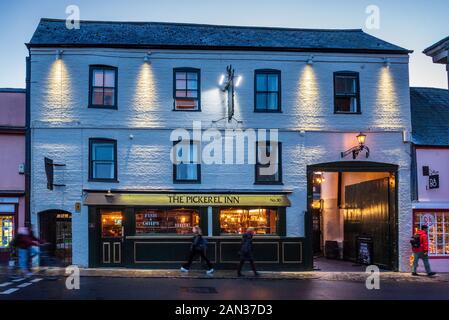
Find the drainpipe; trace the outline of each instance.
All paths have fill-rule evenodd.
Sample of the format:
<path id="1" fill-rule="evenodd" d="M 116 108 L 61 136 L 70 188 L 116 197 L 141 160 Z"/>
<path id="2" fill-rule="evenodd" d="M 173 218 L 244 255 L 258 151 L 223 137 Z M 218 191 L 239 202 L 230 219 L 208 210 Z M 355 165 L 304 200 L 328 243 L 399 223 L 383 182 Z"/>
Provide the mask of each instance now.
<path id="1" fill-rule="evenodd" d="M 24 220 L 25 225 L 31 223 L 30 205 L 31 189 L 31 140 L 30 117 L 30 100 L 31 66 L 31 58 L 30 49 L 29 52 L 28 57 L 26 57 L 26 121 L 25 128 L 26 126 L 25 141 L 25 222 Z"/>

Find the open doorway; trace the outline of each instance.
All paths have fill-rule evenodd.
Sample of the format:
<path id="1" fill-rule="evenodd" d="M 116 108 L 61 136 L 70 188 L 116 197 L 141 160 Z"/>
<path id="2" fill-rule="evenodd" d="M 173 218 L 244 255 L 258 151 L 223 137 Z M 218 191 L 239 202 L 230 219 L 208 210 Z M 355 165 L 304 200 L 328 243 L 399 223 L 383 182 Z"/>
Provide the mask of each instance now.
<path id="1" fill-rule="evenodd" d="M 67 266 L 72 264 L 72 216 L 70 212 L 59 210 L 48 210 L 39 213 L 39 237 L 49 243 L 48 250 L 50 255 L 58 259 L 62 264 Z"/>
<path id="2" fill-rule="evenodd" d="M 308 166 L 309 180 L 309 212 L 311 219 L 311 233 L 313 251 L 315 262 L 319 261 L 320 269 L 337 264 L 341 266 L 346 266 L 340 261 L 348 261 L 347 266 L 374 264 L 386 269 L 397 269 L 397 221 L 396 190 L 397 168 L 392 165 L 368 162 L 338 162 L 333 163 Z"/>

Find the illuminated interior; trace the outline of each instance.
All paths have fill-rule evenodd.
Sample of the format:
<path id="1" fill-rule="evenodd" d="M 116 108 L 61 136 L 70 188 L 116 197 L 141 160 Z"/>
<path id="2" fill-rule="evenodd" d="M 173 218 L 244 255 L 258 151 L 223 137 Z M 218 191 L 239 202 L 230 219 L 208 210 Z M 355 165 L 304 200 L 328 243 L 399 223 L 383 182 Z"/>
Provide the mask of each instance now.
<path id="1" fill-rule="evenodd" d="M 256 234 L 277 234 L 277 228 L 278 214 L 276 209 L 257 208 L 253 209 L 229 208 L 229 209 L 220 209 L 220 232 L 223 234 L 241 234 L 246 232 L 247 228 L 252 227 L 255 229 Z"/>
<path id="2" fill-rule="evenodd" d="M 10 242 L 13 238 L 14 234 L 14 217 L 9 215 L 0 215 L 0 247 L 3 248 L 8 248 Z"/>
<path id="3" fill-rule="evenodd" d="M 183 208 L 166 210 L 164 209 L 142 209 L 136 210 L 135 218 L 136 220 L 136 234 L 138 235 L 149 234 L 147 235 L 156 234 L 192 234 L 192 227 L 199 224 L 200 220 L 199 215 L 199 210 L 193 209 L 187 209 Z"/>
<path id="4" fill-rule="evenodd" d="M 121 211 L 111 211 L 101 210 L 101 232 L 103 238 L 115 238 L 123 236 L 123 227 L 122 229 L 123 221 L 123 216 Z"/>

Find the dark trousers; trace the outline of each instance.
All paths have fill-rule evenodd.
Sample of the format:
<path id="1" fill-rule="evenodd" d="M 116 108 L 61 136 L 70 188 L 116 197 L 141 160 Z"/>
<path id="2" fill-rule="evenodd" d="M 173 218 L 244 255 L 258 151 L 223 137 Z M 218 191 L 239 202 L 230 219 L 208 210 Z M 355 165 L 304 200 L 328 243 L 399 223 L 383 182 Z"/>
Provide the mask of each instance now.
<path id="1" fill-rule="evenodd" d="M 241 274 L 241 271 L 243 266 L 245 262 L 245 261 L 249 261 L 249 262 L 254 273 L 256 274 L 257 272 L 254 261 L 252 258 L 248 258 L 246 259 L 242 258 L 240 261 L 240 263 L 238 269 L 238 274 Z"/>
<path id="2" fill-rule="evenodd" d="M 203 250 L 191 250 L 189 256 L 187 263 L 182 266 L 186 269 L 190 269 L 190 267 L 192 263 L 196 256 L 200 256 L 202 260 L 206 262 L 208 270 L 212 269 L 213 267 L 211 263 L 207 257 L 206 258 L 205 251 Z"/>

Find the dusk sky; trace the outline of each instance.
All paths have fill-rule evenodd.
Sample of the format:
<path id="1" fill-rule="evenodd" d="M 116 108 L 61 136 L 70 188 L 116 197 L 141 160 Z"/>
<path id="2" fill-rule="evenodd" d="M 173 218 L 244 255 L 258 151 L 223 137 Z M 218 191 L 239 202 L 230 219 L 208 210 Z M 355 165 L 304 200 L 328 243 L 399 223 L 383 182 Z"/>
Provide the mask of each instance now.
<path id="1" fill-rule="evenodd" d="M 63 19 L 67 17 L 65 10 L 68 5 L 79 5 L 82 20 L 145 21 L 158 21 L 215 24 L 288 27 L 301 28 L 362 28 L 366 32 L 387 41 L 414 51 L 410 61 L 410 86 L 423 86 L 447 88 L 447 76 L 444 65 L 433 64 L 430 58 L 422 54 L 423 49 L 444 38 L 449 35 L 449 0 L 424 1 L 420 0 L 401 1 L 391 0 L 323 0 L 319 1 L 285 0 L 229 0 L 225 1 L 211 0 L 191 0 L 187 1 L 173 0 L 85 0 L 81 1 L 49 0 L 0 0 L 0 43 L 2 44 L 0 52 L 0 87 L 10 87 L 19 88 L 25 86 L 25 60 L 27 50 L 24 44 L 29 41 L 41 17 Z M 380 29 L 366 29 L 365 24 L 368 15 L 365 11 L 368 5 L 377 5 L 380 10 Z"/>

